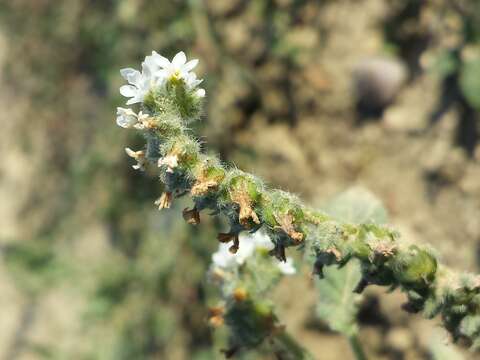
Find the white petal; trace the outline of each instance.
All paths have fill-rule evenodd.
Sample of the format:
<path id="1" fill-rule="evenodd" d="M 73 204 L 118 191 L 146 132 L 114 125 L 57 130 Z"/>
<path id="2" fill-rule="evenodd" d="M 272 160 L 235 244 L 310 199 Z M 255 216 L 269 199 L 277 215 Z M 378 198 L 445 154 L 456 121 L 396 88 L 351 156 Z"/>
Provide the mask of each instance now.
<path id="1" fill-rule="evenodd" d="M 188 62 L 182 67 L 182 71 L 188 72 L 190 71 L 197 66 L 198 62 L 199 62 L 198 59 L 194 59 Z"/>
<path id="2" fill-rule="evenodd" d="M 133 97 L 127 101 L 126 104 L 127 105 L 132 105 L 137 103 L 141 103 L 143 100 L 137 97 Z"/>
<path id="3" fill-rule="evenodd" d="M 133 97 L 136 95 L 137 91 L 136 87 L 135 87 L 131 85 L 124 85 L 120 87 L 120 94 L 126 97 Z"/>
<path id="4" fill-rule="evenodd" d="M 187 83 L 188 87 L 192 89 L 198 86 L 203 80 L 204 79 L 200 79 L 198 80 L 194 80 Z"/>
<path id="5" fill-rule="evenodd" d="M 122 117 L 117 117 L 116 121 L 117 125 L 123 128 L 128 128 L 129 126 L 129 124 L 125 117 L 121 116 Z"/>
<path id="6" fill-rule="evenodd" d="M 137 121 L 137 116 L 131 109 L 118 107 L 117 110 L 117 117 L 116 122 L 118 126 L 125 128 L 129 128 L 134 125 Z"/>
<path id="7" fill-rule="evenodd" d="M 185 64 L 186 60 L 186 56 L 184 52 L 182 51 L 175 55 L 171 63 L 176 67 L 180 68 L 181 66 Z"/>
<path id="8" fill-rule="evenodd" d="M 280 272 L 286 275 L 292 275 L 296 273 L 296 269 L 293 264 L 293 260 L 292 258 L 288 258 L 287 257 L 286 262 L 279 262 L 278 265 Z"/>
<path id="9" fill-rule="evenodd" d="M 158 70 L 158 66 L 154 61 L 151 56 L 147 56 L 142 64 L 142 75 L 145 76 L 146 74 L 150 75 L 154 73 Z"/>
<path id="10" fill-rule="evenodd" d="M 146 64 L 147 63 L 142 63 L 142 72 L 140 82 L 144 82 L 144 81 L 149 79 L 153 76 L 155 69 L 153 69 Z"/>
<path id="11" fill-rule="evenodd" d="M 130 148 L 126 147 L 128 148 L 125 148 L 125 151 L 128 156 L 134 158 L 136 157 L 136 155 L 135 151 L 134 151 Z"/>
<path id="12" fill-rule="evenodd" d="M 219 245 L 218 251 L 213 254 L 212 255 L 212 260 L 215 265 L 222 268 L 228 268 L 236 266 L 237 264 L 234 254 L 230 253 L 228 244 L 222 244 L 224 243 L 220 244 Z"/>
<path id="13" fill-rule="evenodd" d="M 201 88 L 196 91 L 196 95 L 201 98 L 205 97 L 206 93 L 204 89 L 202 88 Z"/>
<path id="14" fill-rule="evenodd" d="M 163 69 L 158 71 L 154 74 L 158 79 L 162 79 L 162 80 L 167 78 L 168 76 L 168 74 L 167 70 Z"/>
<path id="15" fill-rule="evenodd" d="M 153 59 L 158 66 L 162 68 L 166 68 L 170 66 L 171 65 L 170 61 L 166 58 L 162 56 L 155 52 L 152 52 L 152 55 Z"/>
<path id="16" fill-rule="evenodd" d="M 188 89 L 192 89 L 198 86 L 203 80 L 204 79 L 198 79 L 196 78 L 196 74 L 191 72 L 192 73 L 187 73 L 187 74 L 184 78 Z"/>
<path id="17" fill-rule="evenodd" d="M 125 79 L 131 84 L 135 84 L 138 79 L 140 76 L 141 75 L 139 71 L 132 68 L 125 68 L 120 70 L 121 76 Z"/>
<path id="18" fill-rule="evenodd" d="M 126 79 L 132 74 L 139 71 L 132 68 L 124 68 L 120 70 L 120 75 Z"/>
<path id="19" fill-rule="evenodd" d="M 251 235 L 244 235 L 246 236 L 241 236 L 240 240 L 239 249 L 238 249 L 236 254 L 235 255 L 235 259 L 238 264 L 241 265 L 245 262 L 247 258 L 251 256 L 254 253 L 255 249 L 255 244 Z"/>
<path id="20" fill-rule="evenodd" d="M 252 235 L 256 246 L 257 248 L 261 248 L 269 250 L 273 250 L 275 246 L 269 236 L 259 230 Z"/>
<path id="21" fill-rule="evenodd" d="M 149 116 L 149 114 L 148 113 L 144 113 L 141 111 L 140 111 L 137 116 L 137 120 L 140 121 L 146 120 Z"/>
<path id="22" fill-rule="evenodd" d="M 136 117 L 136 115 L 134 111 L 129 108 L 127 108 L 117 107 L 117 115 L 120 116 L 131 116 Z"/>

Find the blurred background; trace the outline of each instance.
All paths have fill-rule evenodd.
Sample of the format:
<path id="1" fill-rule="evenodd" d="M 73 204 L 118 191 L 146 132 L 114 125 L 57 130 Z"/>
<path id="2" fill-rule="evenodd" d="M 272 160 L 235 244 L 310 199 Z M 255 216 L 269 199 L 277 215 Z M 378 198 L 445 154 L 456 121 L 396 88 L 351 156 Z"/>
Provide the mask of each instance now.
<path id="1" fill-rule="evenodd" d="M 221 225 L 203 215 L 201 227 L 186 226 L 180 211 L 190 203 L 178 201 L 172 209 L 158 212 L 153 204 L 162 188 L 153 174 L 135 173 L 123 149 L 127 146 L 137 149 L 143 141 L 132 131 L 125 131 L 115 125 L 115 107 L 125 104 L 117 89 L 123 83 L 118 69 L 137 66 L 153 49 L 169 58 L 181 50 L 200 61 L 198 73 L 208 90 L 204 118 L 197 130 L 222 159 L 261 176 L 273 185 L 296 193 L 312 205 L 319 206 L 334 195 L 356 184 L 368 188 L 384 202 L 393 225 L 409 240 L 431 243 L 438 249 L 444 262 L 460 270 L 480 271 L 480 2 L 469 0 L 317 0 L 101 0 L 0 0 L 0 125 L 0 359 L 221 359 L 222 340 L 206 325 L 211 300 L 204 273 L 217 246 L 215 235 Z M 400 311 L 403 295 L 369 288 L 359 315 L 360 335 L 368 354 L 377 359 L 429 359 L 437 324 Z M 351 359 L 346 340 L 309 320 L 316 300 L 307 268 L 292 279 L 285 279 L 272 297 L 279 303 L 281 319 L 291 333 L 320 359 Z M 245 359 L 269 359 L 268 355 L 251 353 Z"/>

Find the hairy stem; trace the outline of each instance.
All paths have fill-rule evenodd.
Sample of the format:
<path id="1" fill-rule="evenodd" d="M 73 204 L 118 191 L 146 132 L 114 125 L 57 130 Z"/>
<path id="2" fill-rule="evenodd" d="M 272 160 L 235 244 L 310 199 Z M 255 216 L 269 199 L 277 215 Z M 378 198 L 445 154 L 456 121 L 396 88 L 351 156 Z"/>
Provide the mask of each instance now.
<path id="1" fill-rule="evenodd" d="M 359 340 L 357 335 L 353 335 L 349 337 L 348 338 L 349 344 L 356 360 L 367 360 L 367 358 Z"/>
<path id="2" fill-rule="evenodd" d="M 279 349 L 276 353 L 277 358 L 283 360 L 290 360 L 288 359 L 297 360 L 314 360 L 311 354 L 294 340 L 289 334 L 283 332 L 274 338 L 279 344 Z"/>
<path id="3" fill-rule="evenodd" d="M 451 333 L 454 340 L 462 339 L 475 348 L 480 347 L 480 276 L 456 272 L 440 264 L 435 251 L 428 246 L 412 243 L 402 239 L 398 233 L 388 227 L 370 223 L 355 224 L 340 222 L 319 211 L 312 209 L 295 196 L 287 192 L 270 188 L 258 177 L 235 168 L 224 167 L 216 156 L 206 154 L 202 145 L 188 129 L 189 122 L 200 119 L 202 100 L 195 96 L 194 90 L 189 90 L 181 79 L 172 78 L 162 90 L 152 90 L 143 101 L 143 112 L 149 116 L 135 126 L 145 135 L 147 151 L 129 152 L 138 162 L 138 169 L 149 163 L 159 167 L 160 179 L 164 185 L 164 193 L 156 202 L 160 209 L 168 208 L 177 196 L 190 194 L 194 205 L 192 210 L 184 209 L 183 217 L 192 225 L 200 222 L 200 211 L 207 210 L 215 216 L 225 216 L 230 226 L 228 230 L 218 235 L 218 241 L 231 243 L 230 251 L 235 252 L 242 246 L 238 235 L 244 231 L 255 232 L 262 227 L 275 245 L 271 255 L 285 262 L 287 247 L 303 247 L 314 263 L 314 272 L 322 277 L 324 266 L 343 266 L 353 259 L 360 260 L 362 277 L 355 290 L 361 293 L 367 285 L 373 284 L 401 290 L 407 295 L 407 301 L 402 308 L 411 312 L 421 312 L 429 319 L 441 314 L 444 327 Z M 359 342 L 351 339 L 353 346 Z"/>

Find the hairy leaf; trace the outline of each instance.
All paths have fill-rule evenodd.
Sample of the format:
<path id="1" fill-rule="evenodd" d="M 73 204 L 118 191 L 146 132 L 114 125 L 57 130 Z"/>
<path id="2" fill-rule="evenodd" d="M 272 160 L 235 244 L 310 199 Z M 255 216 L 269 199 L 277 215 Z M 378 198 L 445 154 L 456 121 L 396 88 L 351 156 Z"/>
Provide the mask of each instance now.
<path id="1" fill-rule="evenodd" d="M 477 110 L 480 109 L 480 59 L 476 59 L 469 61 L 464 65 L 460 74 L 460 87 L 465 97 L 470 105 Z"/>
<path id="2" fill-rule="evenodd" d="M 387 213 L 382 204 L 372 193 L 360 187 L 354 187 L 340 194 L 330 201 L 323 209 L 330 215 L 340 221 L 358 224 L 372 222 L 378 224 L 385 224 L 387 221 Z"/>
<path id="3" fill-rule="evenodd" d="M 358 309 L 358 305 L 362 296 L 353 292 L 361 278 L 360 266 L 357 261 L 350 261 L 347 265 L 340 269 L 333 267 L 327 267 L 324 271 L 324 278 L 317 281 L 317 288 L 319 292 L 319 299 L 316 310 L 318 316 L 327 323 L 332 330 L 339 332 L 347 336 L 355 335 L 358 331 L 356 320 Z M 385 223 L 387 219 L 387 214 L 381 203 L 369 192 L 361 188 L 352 188 L 333 199 L 325 208 L 326 212 L 341 221 L 357 223 L 373 222 L 379 224 Z"/>
<path id="4" fill-rule="evenodd" d="M 445 336 L 437 333 L 433 338 L 429 345 L 429 351 L 433 360 L 464 360 L 464 357 L 453 344 L 447 344 L 445 340 Z"/>
<path id="5" fill-rule="evenodd" d="M 358 332 L 358 327 L 356 323 L 356 317 L 358 310 L 358 303 L 362 296 L 353 292 L 360 279 L 360 273 L 358 263 L 353 261 L 341 269 L 329 267 L 324 270 L 324 279 L 317 280 L 317 287 L 320 294 L 316 309 L 317 315 L 328 324 L 331 329 L 347 336 L 352 336 Z"/>

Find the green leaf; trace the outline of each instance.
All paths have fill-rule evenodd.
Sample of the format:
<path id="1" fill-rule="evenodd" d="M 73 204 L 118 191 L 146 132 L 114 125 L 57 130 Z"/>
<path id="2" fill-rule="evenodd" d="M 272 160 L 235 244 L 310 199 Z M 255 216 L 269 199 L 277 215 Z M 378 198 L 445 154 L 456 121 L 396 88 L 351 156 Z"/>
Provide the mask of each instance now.
<path id="1" fill-rule="evenodd" d="M 429 345 L 429 351 L 433 360 L 464 360 L 464 357 L 455 346 L 450 342 L 445 341 L 445 336 L 440 333 L 436 333 L 433 337 Z"/>
<path id="2" fill-rule="evenodd" d="M 465 63 L 461 70 L 460 77 L 460 87 L 464 96 L 470 105 L 477 110 L 480 109 L 480 57 L 469 61 Z"/>
<path id="3" fill-rule="evenodd" d="M 361 273 L 359 263 L 353 259 L 347 265 L 340 269 L 333 267 L 327 267 L 324 271 L 324 279 L 317 279 L 317 287 L 319 294 L 319 298 L 316 309 L 317 316 L 326 322 L 332 330 L 339 332 L 350 337 L 358 334 L 358 326 L 356 320 L 358 309 L 358 305 L 361 300 L 362 296 L 353 292 L 361 278 Z M 325 212 L 341 221 L 353 223 L 360 223 L 373 222 L 381 225 L 387 221 L 387 213 L 379 200 L 367 190 L 356 187 L 342 193 L 336 197 L 325 207 Z"/>
<path id="4" fill-rule="evenodd" d="M 458 68 L 459 62 L 451 51 L 444 51 L 440 53 L 433 64 L 432 70 L 437 73 L 439 77 L 445 77 L 455 72 Z"/>
<path id="5" fill-rule="evenodd" d="M 329 202 L 323 209 L 331 216 L 340 221 L 353 223 L 357 224 L 373 222 L 377 224 L 385 224 L 388 218 L 387 213 L 382 204 L 372 193 L 365 189 L 360 187 L 354 187 L 338 195 Z"/>
<path id="6" fill-rule="evenodd" d="M 358 262 L 350 261 L 346 266 L 341 269 L 330 267 L 324 268 L 324 279 L 317 279 L 317 288 L 320 294 L 316 309 L 317 316 L 326 322 L 332 330 L 339 332 L 347 336 L 354 336 L 358 331 L 358 327 L 356 322 L 356 318 L 358 310 L 358 304 L 362 296 L 353 292 L 361 277 L 359 266 Z"/>

